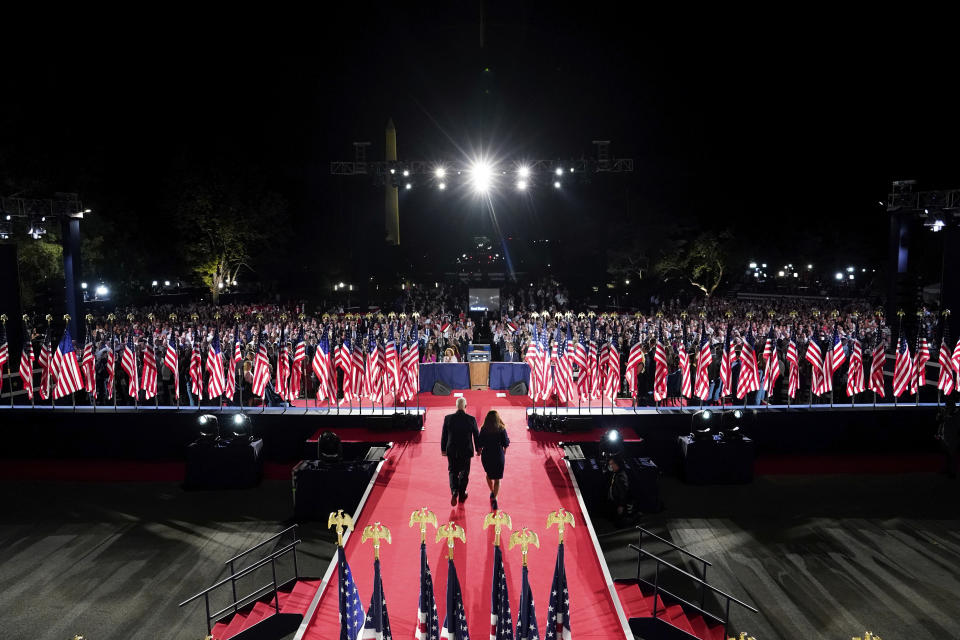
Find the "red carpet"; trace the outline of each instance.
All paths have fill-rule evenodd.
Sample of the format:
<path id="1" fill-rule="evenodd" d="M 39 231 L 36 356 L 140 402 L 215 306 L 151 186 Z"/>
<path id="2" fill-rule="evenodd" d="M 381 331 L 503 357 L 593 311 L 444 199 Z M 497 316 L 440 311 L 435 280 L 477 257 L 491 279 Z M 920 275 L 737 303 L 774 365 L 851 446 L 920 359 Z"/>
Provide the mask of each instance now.
<path id="1" fill-rule="evenodd" d="M 437 398 L 423 395 L 424 403 L 429 407 L 422 439 L 399 444 L 393 457 L 386 462 L 345 549 L 365 608 L 369 605 L 373 568 L 372 542 L 361 546 L 359 531 L 376 520 L 390 527 L 394 544 L 384 546 L 381 560 L 385 594 L 390 608 L 393 638 L 413 638 L 417 611 L 419 564 L 419 529 L 408 527 L 410 512 L 423 505 L 433 509 L 441 523 L 452 518 L 466 530 L 467 545 L 457 544 L 456 563 L 465 601 L 471 636 L 485 639 L 490 632 L 490 594 L 493 530 L 482 530 L 483 517 L 489 510 L 488 491 L 478 457 L 473 461 L 466 505 L 450 508 L 446 461 L 440 454 L 439 445 L 443 416 L 453 408 L 453 397 Z M 480 420 L 493 405 L 507 424 L 511 440 L 499 506 L 512 517 L 515 530 L 526 525 L 539 533 L 542 549 L 531 549 L 529 565 L 540 630 L 545 630 L 548 592 L 556 558 L 556 530 L 545 530 L 546 515 L 561 505 L 573 513 L 578 526 L 566 533 L 566 566 L 575 634 L 579 637 L 607 638 L 620 635 L 620 624 L 559 450 L 552 444 L 532 442 L 525 425 L 526 398 L 497 398 L 493 391 L 467 391 L 468 411 Z M 335 572 L 304 637 L 328 640 L 339 636 Z M 443 620 L 447 570 L 445 545 L 428 538 L 429 560 L 435 584 L 439 618 Z M 520 549 L 505 550 L 509 590 L 514 614 L 520 597 Z"/>

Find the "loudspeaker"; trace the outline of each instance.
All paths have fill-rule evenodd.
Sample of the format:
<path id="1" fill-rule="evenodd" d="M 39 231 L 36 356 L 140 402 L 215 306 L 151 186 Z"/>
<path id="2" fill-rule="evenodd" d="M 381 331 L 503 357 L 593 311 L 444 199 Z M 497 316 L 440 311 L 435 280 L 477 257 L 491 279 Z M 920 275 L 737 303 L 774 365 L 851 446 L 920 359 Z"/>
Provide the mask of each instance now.
<path id="1" fill-rule="evenodd" d="M 527 385 L 524 381 L 519 381 L 510 386 L 509 391 L 509 396 L 519 396 L 528 395 L 528 390 Z"/>
<path id="2" fill-rule="evenodd" d="M 432 391 L 433 395 L 449 396 L 452 392 L 452 388 L 447 385 L 441 381 L 436 381 Z"/>

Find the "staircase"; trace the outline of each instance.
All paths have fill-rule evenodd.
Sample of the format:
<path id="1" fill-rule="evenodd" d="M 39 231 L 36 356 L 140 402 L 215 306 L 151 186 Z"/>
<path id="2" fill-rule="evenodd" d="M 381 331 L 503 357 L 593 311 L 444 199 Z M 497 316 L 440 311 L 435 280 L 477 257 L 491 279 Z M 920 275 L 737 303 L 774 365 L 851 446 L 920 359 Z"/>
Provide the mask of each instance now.
<path id="1" fill-rule="evenodd" d="M 301 541 L 297 536 L 297 526 L 294 525 L 226 561 L 230 575 L 181 603 L 181 607 L 202 598 L 205 606 L 207 633 L 216 640 L 236 638 L 244 640 L 272 640 L 289 634 L 297 629 L 319 588 L 321 580 L 300 576 L 297 562 L 296 547 Z M 226 607 L 211 613 L 210 599 L 212 593 L 229 587 L 232 599 Z M 258 588 L 238 595 L 238 589 L 248 580 L 261 584 L 263 574 L 269 575 L 271 581 Z M 274 549 L 251 563 L 252 553 L 271 544 Z M 278 569 L 282 574 L 285 568 L 287 577 L 292 568 L 292 577 L 278 580 Z M 289 534 L 293 541 L 281 547 L 281 539 Z M 292 567 L 278 563 L 282 559 L 292 560 Z M 248 565 L 238 569 L 238 563 Z"/>
<path id="2" fill-rule="evenodd" d="M 321 580 L 300 580 L 277 589 L 276 598 L 272 594 L 238 611 L 224 620 L 213 625 L 210 634 L 216 640 L 228 640 L 249 629 L 258 623 L 278 614 L 283 616 L 292 615 L 297 617 L 295 622 L 299 625 L 320 585 Z"/>
<path id="3" fill-rule="evenodd" d="M 614 580 L 615 589 L 633 632 L 639 637 L 649 640 L 725 640 L 729 628 L 731 602 L 756 613 L 757 609 L 727 594 L 708 583 L 706 579 L 707 569 L 711 565 L 708 561 L 641 527 L 637 527 L 640 535 L 639 545 L 629 545 L 638 555 L 636 578 Z M 667 545 L 667 553 L 676 552 L 699 564 L 699 576 L 689 572 L 648 551 L 650 543 Z M 697 592 L 699 599 L 698 605 L 667 590 L 664 585 L 667 581 L 672 589 L 685 586 Z M 708 592 L 712 600 L 725 601 L 725 611 L 721 614 L 712 613 L 706 609 Z M 645 576 L 642 572 L 644 560 L 651 560 L 655 563 Z M 644 535 L 648 541 L 648 549 L 643 549 Z M 653 568 L 653 576 L 648 574 Z"/>

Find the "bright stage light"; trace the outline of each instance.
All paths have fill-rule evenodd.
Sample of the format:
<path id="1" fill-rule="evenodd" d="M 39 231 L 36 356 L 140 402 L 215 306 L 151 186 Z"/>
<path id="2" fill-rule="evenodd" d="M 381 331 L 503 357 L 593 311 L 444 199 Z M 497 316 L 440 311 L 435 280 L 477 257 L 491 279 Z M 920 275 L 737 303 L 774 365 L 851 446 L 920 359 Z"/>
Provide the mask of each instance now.
<path id="1" fill-rule="evenodd" d="M 446 188 L 446 184 L 442 182 L 440 184 L 439 182 L 438 188 L 441 190 L 445 190 Z"/>
<path id="2" fill-rule="evenodd" d="M 405 184 L 405 189 L 409 190 L 412 189 L 412 184 L 408 182 L 408 183 Z"/>
<path id="3" fill-rule="evenodd" d="M 434 172 L 435 177 L 439 179 L 444 178 L 446 174 L 445 168 L 441 167 L 437 167 Z"/>
<path id="4" fill-rule="evenodd" d="M 555 181 L 553 185 L 556 189 L 562 188 L 561 187 L 561 182 L 559 181 Z"/>
<path id="5" fill-rule="evenodd" d="M 519 177 L 525 179 L 529 177 L 530 175 L 530 170 L 529 168 L 525 166 L 521 166 L 518 171 L 518 173 Z"/>
<path id="6" fill-rule="evenodd" d="M 157 280 L 153 280 L 151 285 L 155 287 L 158 286 L 158 282 Z"/>
<path id="7" fill-rule="evenodd" d="M 527 181 L 523 179 L 521 179 L 517 181 L 516 186 L 518 190 L 522 191 L 526 189 L 528 185 L 527 186 Z"/>
<path id="8" fill-rule="evenodd" d="M 488 192 L 492 186 L 494 172 L 493 168 L 486 162 L 481 160 L 472 164 L 470 170 L 470 180 L 475 192 L 480 194 L 484 194 Z"/>
<path id="9" fill-rule="evenodd" d="M 81 284 L 81 288 L 85 290 L 86 289 L 88 288 L 88 284 L 86 282 L 82 282 Z"/>
<path id="10" fill-rule="evenodd" d="M 407 171 L 406 168 L 403 172 L 403 176 L 405 177 L 409 177 L 410 173 L 408 169 Z"/>
<path id="11" fill-rule="evenodd" d="M 563 169 L 559 167 L 558 166 L 555 170 L 555 174 L 558 176 L 562 176 L 563 174 Z"/>
<path id="12" fill-rule="evenodd" d="M 164 286 L 170 286 L 170 282 L 169 280 L 165 280 L 164 282 Z M 236 284 L 235 281 L 234 284 Z"/>
<path id="13" fill-rule="evenodd" d="M 932 226 L 932 231 L 936 233 L 943 229 L 945 225 L 944 221 L 940 219 L 936 219 Z"/>
<path id="14" fill-rule="evenodd" d="M 835 278 L 838 280 L 842 280 L 843 278 L 843 273 L 838 272 L 835 274 Z"/>
<path id="15" fill-rule="evenodd" d="M 389 171 L 391 175 L 394 175 L 396 172 L 394 168 L 391 168 Z"/>
<path id="16" fill-rule="evenodd" d="M 97 296 L 103 296 L 107 295 L 109 289 L 105 286 L 101 285 L 97 287 L 95 292 Z"/>

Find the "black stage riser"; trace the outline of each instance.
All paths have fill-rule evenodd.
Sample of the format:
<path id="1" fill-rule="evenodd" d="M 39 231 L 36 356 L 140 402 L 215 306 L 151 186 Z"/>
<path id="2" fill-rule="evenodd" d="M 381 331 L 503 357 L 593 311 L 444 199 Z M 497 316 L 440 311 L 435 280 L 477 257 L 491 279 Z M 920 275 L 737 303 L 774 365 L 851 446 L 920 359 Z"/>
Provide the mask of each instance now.
<path id="1" fill-rule="evenodd" d="M 0 415 L 4 444 L 0 457 L 25 459 L 46 458 L 107 458 L 147 460 L 182 459 L 187 446 L 198 437 L 198 416 L 207 412 L 146 410 L 139 413 L 103 411 L 96 414 L 41 410 L 4 410 Z M 266 460 L 287 462 L 302 459 L 305 441 L 318 431 L 332 430 L 345 440 L 350 440 L 350 430 L 356 428 L 376 430 L 383 434 L 382 440 L 389 441 L 392 433 L 410 433 L 394 430 L 393 416 L 306 415 L 290 412 L 285 415 L 253 412 L 245 412 L 250 416 L 254 434 L 264 440 L 264 456 Z M 221 432 L 227 433 L 233 413 L 225 413 L 220 416 Z M 418 429 L 422 422 L 422 417 L 411 416 Z"/>

